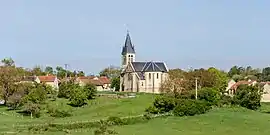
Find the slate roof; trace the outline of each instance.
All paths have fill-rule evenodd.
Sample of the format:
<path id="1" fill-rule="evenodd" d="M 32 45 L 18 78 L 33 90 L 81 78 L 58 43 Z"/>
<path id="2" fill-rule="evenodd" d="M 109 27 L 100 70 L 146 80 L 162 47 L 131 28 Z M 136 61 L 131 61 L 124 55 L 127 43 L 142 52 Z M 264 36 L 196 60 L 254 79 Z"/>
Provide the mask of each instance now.
<path id="1" fill-rule="evenodd" d="M 122 49 L 122 55 L 124 55 L 128 53 L 132 53 L 135 54 L 135 50 L 133 45 L 131 41 L 131 39 L 129 33 L 127 33 L 126 37 L 125 44 Z"/>
<path id="2" fill-rule="evenodd" d="M 167 68 L 166 67 L 164 62 L 154 62 L 150 61 L 152 62 L 131 62 L 132 65 L 135 70 L 135 72 L 168 72 Z"/>

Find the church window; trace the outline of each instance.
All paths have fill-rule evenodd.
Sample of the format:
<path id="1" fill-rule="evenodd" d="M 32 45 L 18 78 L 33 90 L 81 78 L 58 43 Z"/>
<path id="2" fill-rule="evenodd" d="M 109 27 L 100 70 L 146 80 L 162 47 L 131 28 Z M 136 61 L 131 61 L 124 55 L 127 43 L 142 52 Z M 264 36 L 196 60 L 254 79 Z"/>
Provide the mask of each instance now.
<path id="1" fill-rule="evenodd" d="M 149 73 L 149 79 L 151 79 L 151 73 Z"/>
<path id="2" fill-rule="evenodd" d="M 159 79 L 159 74 L 157 72 L 157 79 Z"/>
<path id="3" fill-rule="evenodd" d="M 132 75 L 130 74 L 128 74 L 128 80 L 132 80 Z"/>
<path id="4" fill-rule="evenodd" d="M 142 81 L 141 86 L 143 86 L 143 82 Z"/>

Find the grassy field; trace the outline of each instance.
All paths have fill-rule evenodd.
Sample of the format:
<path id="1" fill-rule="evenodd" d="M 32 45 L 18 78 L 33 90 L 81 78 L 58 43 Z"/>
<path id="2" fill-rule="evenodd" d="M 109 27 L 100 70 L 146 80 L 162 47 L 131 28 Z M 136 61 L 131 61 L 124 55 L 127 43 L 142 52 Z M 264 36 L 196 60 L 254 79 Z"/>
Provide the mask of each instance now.
<path id="1" fill-rule="evenodd" d="M 145 94 L 140 94 L 135 98 L 127 98 L 119 99 L 103 97 L 98 97 L 97 99 L 89 101 L 88 105 L 80 108 L 72 108 L 72 112 L 73 116 L 64 118 L 54 118 L 49 116 L 45 111 L 40 118 L 36 118 L 32 119 L 28 116 L 24 116 L 19 114 L 14 111 L 8 111 L 6 107 L 0 107 L 0 115 L 1 123 L 4 123 L 0 127 L 0 132 L 8 131 L 13 130 L 13 126 L 19 125 L 32 124 L 41 124 L 46 122 L 63 123 L 79 121 L 84 121 L 104 119 L 110 116 L 119 116 L 117 117 L 139 115 L 143 113 L 146 107 L 150 106 L 155 98 L 155 95 Z M 57 101 L 48 104 L 60 104 L 62 101 L 65 105 L 68 101 L 64 99 L 57 99 Z M 70 107 L 67 104 L 66 107 Z"/>
<path id="2" fill-rule="evenodd" d="M 163 134 L 174 135 L 184 134 L 191 135 L 228 135 L 226 134 L 235 135 L 265 135 L 270 133 L 270 104 L 264 104 L 259 111 L 253 111 L 241 108 L 216 108 L 205 114 L 191 117 L 177 117 L 157 118 L 143 124 L 109 127 L 119 133 L 119 135 L 165 135 Z M 130 116 L 142 114 L 144 112 L 145 108 L 152 104 L 154 97 L 153 95 L 138 95 L 138 98 L 128 99 L 116 99 L 101 97 L 89 102 L 89 104 L 83 108 L 74 109 L 73 116 L 65 118 L 57 118 L 52 122 L 61 123 L 71 121 L 82 121 L 106 118 L 110 116 Z M 42 123 L 52 118 L 45 114 L 40 118 L 36 119 L 31 119 L 28 117 L 24 117 L 12 111 L 7 111 L 5 107 L 0 107 L 0 111 L 6 114 L 1 114 L 0 117 L 1 121 L 0 132 L 14 131 L 13 125 L 27 124 L 32 123 Z M 69 131 L 71 135 L 89 135 L 94 134 L 94 129 L 78 129 Z M 51 132 L 41 133 L 45 135 L 65 135 L 68 133 L 62 132 Z M 68 102 L 64 100 L 59 100 L 54 103 Z M 28 135 L 28 132 L 18 133 L 21 135 Z"/>

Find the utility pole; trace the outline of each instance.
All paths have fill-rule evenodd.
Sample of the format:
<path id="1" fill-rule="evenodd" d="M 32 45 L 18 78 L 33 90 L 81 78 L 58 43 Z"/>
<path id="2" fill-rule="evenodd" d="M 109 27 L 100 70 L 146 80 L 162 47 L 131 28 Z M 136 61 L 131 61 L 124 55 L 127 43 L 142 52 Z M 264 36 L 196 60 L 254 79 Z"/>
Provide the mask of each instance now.
<path id="1" fill-rule="evenodd" d="M 196 89 L 195 87 L 196 93 L 196 97 L 195 97 L 197 101 L 197 89 L 198 91 L 197 80 L 198 78 L 196 76 L 195 81 L 195 85 Z"/>

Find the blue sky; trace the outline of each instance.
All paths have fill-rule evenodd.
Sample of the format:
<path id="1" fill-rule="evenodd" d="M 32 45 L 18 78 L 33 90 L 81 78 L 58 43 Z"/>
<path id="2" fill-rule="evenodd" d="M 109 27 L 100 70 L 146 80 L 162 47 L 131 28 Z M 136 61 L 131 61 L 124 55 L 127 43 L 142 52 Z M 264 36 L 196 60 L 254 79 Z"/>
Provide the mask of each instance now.
<path id="1" fill-rule="evenodd" d="M 36 65 L 49 66 L 63 65 L 68 62 L 70 69 L 77 69 L 86 71 L 88 73 L 98 73 L 101 69 L 110 65 L 119 66 L 121 49 L 124 43 L 127 29 L 128 28 L 137 53 L 136 58 L 138 60 L 145 61 L 150 60 L 165 61 L 170 69 L 178 67 L 182 69 L 215 66 L 222 69 L 227 69 L 236 64 L 245 66 L 250 65 L 256 67 L 263 67 L 269 65 L 270 35 L 270 0 L 75 0 L 6 0 L 0 2 L 0 48 L 1 46 L 0 58 L 11 57 L 16 61 L 17 65 L 27 67 L 32 67 Z"/>

